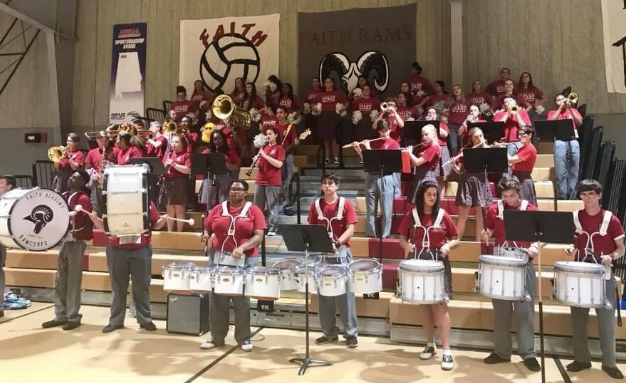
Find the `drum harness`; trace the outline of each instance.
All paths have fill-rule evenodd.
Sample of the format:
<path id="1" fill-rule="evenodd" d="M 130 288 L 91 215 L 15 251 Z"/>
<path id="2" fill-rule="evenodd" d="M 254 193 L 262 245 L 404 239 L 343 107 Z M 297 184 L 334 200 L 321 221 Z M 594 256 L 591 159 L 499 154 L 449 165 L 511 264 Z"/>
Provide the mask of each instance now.
<path id="1" fill-rule="evenodd" d="M 344 264 L 344 261 L 347 262 L 347 248 L 344 244 L 336 248 L 334 236 L 335 237 L 332 227 L 332 221 L 341 221 L 343 218 L 343 212 L 345 204 L 345 197 L 339 197 L 338 202 L 338 208 L 337 213 L 335 217 L 329 219 L 324 216 L 320 206 L 320 201 L 324 198 L 321 198 L 315 201 L 315 207 L 318 217 L 317 217 L 319 221 L 324 221 L 330 238 L 333 243 L 333 247 L 335 247 L 335 253 L 340 262 L 340 264 Z M 321 255 L 320 258 L 322 258 L 322 262 L 324 262 L 326 258 L 326 255 Z"/>
<path id="2" fill-rule="evenodd" d="M 72 201 L 74 197 L 81 193 L 83 193 L 82 191 L 78 191 L 71 194 L 69 191 L 62 193 L 63 198 L 69 195 L 67 202 L 68 206 L 71 206 Z M 66 242 L 73 242 L 77 241 L 75 240 L 71 231 L 69 231 L 63 239 L 61 245 Z M 71 220 L 72 230 L 76 230 L 75 225 L 75 216 L 71 216 L 70 219 Z M 76 214 L 80 213 L 82 212 L 76 212 L 78 213 Z"/>
<path id="3" fill-rule="evenodd" d="M 496 217 L 497 218 L 501 220 L 503 220 L 504 205 L 504 201 L 503 200 L 499 200 L 497 204 L 498 213 Z M 506 248 L 508 244 L 508 242 L 506 239 L 503 245 L 504 246 L 497 246 L 498 250 L 497 255 L 503 256 L 502 255 L 504 251 L 504 248 Z M 530 203 L 526 200 L 521 200 L 520 211 L 526 211 L 529 204 Z M 514 248 L 519 249 L 524 249 L 519 246 L 518 246 L 515 241 L 512 241 L 513 243 Z"/>
<path id="4" fill-rule="evenodd" d="M 235 237 L 236 227 L 236 220 L 239 218 L 247 218 L 250 209 L 252 205 L 252 203 L 248 201 L 245 203 L 241 211 L 238 215 L 233 215 L 229 214 L 228 205 L 228 200 L 221 203 L 222 209 L 222 217 L 230 217 L 230 222 L 229 227 L 227 232 L 227 236 L 223 241 L 220 253 L 213 256 L 217 258 L 217 266 L 219 266 L 220 255 L 225 255 L 224 248 L 225 244 L 230 236 L 232 238 L 236 248 L 239 246 Z"/>
<path id="5" fill-rule="evenodd" d="M 424 228 L 424 233 L 421 241 L 422 246 L 418 254 L 417 251 L 417 247 L 414 251 L 414 259 L 419 259 L 423 253 L 430 253 L 430 235 L 429 230 L 437 228 L 440 228 L 443 219 L 445 214 L 445 210 L 441 208 L 439 210 L 436 218 L 432 226 L 428 227 L 423 227 L 416 208 L 412 208 L 412 213 L 414 221 L 413 228 L 413 237 L 415 242 L 415 237 L 418 228 Z M 432 260 L 436 260 L 435 258 L 435 254 L 431 253 Z"/>

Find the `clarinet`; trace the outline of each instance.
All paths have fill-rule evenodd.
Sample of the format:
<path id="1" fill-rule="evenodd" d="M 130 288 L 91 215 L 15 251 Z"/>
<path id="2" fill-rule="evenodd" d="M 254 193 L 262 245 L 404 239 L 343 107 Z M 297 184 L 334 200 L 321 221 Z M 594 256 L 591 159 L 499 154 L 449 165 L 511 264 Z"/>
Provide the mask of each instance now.
<path id="1" fill-rule="evenodd" d="M 246 172 L 246 175 L 250 177 L 256 165 L 260 158 L 261 154 L 261 152 L 263 149 L 267 144 L 267 143 L 263 145 L 263 146 L 259 151 L 259 152 L 253 159 L 252 163 L 250 167 Z"/>

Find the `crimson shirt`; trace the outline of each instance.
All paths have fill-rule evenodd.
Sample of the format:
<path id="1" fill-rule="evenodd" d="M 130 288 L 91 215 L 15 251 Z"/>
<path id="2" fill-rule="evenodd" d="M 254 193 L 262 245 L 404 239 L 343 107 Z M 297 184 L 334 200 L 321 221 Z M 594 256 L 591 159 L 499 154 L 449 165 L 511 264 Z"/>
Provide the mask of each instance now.
<path id="1" fill-rule="evenodd" d="M 213 97 L 211 93 L 207 91 L 197 91 L 195 90 L 190 99 L 195 105 L 195 109 L 197 110 L 201 109 L 206 112 L 211 109 Z M 202 103 L 203 100 L 206 103 Z"/>
<path id="2" fill-rule="evenodd" d="M 426 107 L 432 107 L 436 105 L 437 103 L 442 102 L 446 105 L 447 108 L 447 105 L 448 107 L 450 95 L 443 93 L 445 94 L 434 94 L 430 96 L 429 96 L 428 100 L 426 104 Z"/>
<path id="3" fill-rule="evenodd" d="M 617 247 L 614 241 L 623 239 L 624 235 L 624 230 L 618 218 L 613 214 L 609 223 L 607 230 L 607 235 L 603 236 L 598 234 L 593 236 L 594 256 L 596 258 L 595 262 L 600 262 L 600 255 L 608 255 L 615 251 Z M 578 218 L 583 230 L 591 235 L 592 234 L 599 231 L 604 217 L 604 211 L 602 208 L 599 213 L 593 216 L 589 215 L 584 209 L 578 212 Z M 579 258 L 582 262 L 585 254 L 580 251 L 586 248 L 588 238 L 586 234 L 576 235 L 579 251 Z M 594 260 L 589 257 L 583 261 L 594 263 Z"/>
<path id="4" fill-rule="evenodd" d="M 543 92 L 538 88 L 533 86 L 533 87 L 526 88 L 518 87 L 517 92 L 519 98 L 524 100 L 527 104 L 534 105 L 537 98 L 538 99 L 542 99 L 544 96 Z"/>
<path id="5" fill-rule="evenodd" d="M 506 92 L 505 87 L 505 80 L 496 80 L 492 82 L 485 88 L 486 92 L 491 95 L 495 97 L 503 94 Z"/>
<path id="6" fill-rule="evenodd" d="M 101 155 L 102 149 L 98 147 L 97 148 L 91 149 L 85 158 L 84 164 L 90 164 L 92 168 L 96 171 L 100 171 L 100 165 L 102 161 Z M 110 149 L 107 149 L 108 154 L 107 157 L 109 157 L 110 153 Z"/>
<path id="7" fill-rule="evenodd" d="M 495 110 L 499 109 L 504 108 L 504 106 L 503 102 L 505 97 L 513 97 L 516 101 L 517 105 L 521 108 L 526 108 L 530 105 L 529 104 L 521 95 L 516 95 L 514 94 L 512 95 L 503 94 L 496 97 L 495 98 L 493 104 L 493 109 Z"/>
<path id="8" fill-rule="evenodd" d="M 77 205 L 81 205 L 86 212 L 92 212 L 92 207 L 91 200 L 89 195 L 81 191 L 73 193 L 68 191 L 63 193 L 63 197 L 68 203 L 70 211 L 74 211 Z M 76 216 L 70 217 L 70 230 L 83 228 L 84 223 L 91 220 L 84 211 L 76 212 Z M 88 241 L 93 238 L 93 225 L 88 225 L 85 229 L 72 235 L 75 240 L 83 240 Z"/>
<path id="9" fill-rule="evenodd" d="M 109 236 L 108 238 L 109 244 L 115 247 L 127 249 L 137 249 L 142 248 L 146 246 L 150 243 L 151 239 L 151 232 L 150 230 L 146 233 L 141 235 L 140 243 L 136 243 L 120 244 L 119 237 L 115 236 Z M 149 213 L 150 229 L 154 226 L 159 219 L 160 215 L 154 202 L 150 201 L 149 209 Z"/>
<path id="10" fill-rule="evenodd" d="M 443 122 L 441 122 L 439 123 L 440 129 L 438 130 L 448 132 L 448 136 L 449 134 L 449 128 L 447 124 Z M 447 146 L 447 139 L 440 136 L 438 139 L 439 145 L 442 146 Z"/>
<path id="11" fill-rule="evenodd" d="M 400 128 L 397 119 L 395 115 L 391 114 L 386 114 L 385 119 L 389 124 L 391 132 L 390 133 L 390 137 L 398 142 L 400 141 L 401 137 L 402 129 L 404 128 Z"/>
<path id="12" fill-rule="evenodd" d="M 288 123 L 286 124 L 282 124 L 278 123 L 277 127 L 279 131 L 280 142 L 285 150 L 285 155 L 290 154 L 286 150 L 288 146 L 295 142 L 297 138 L 296 127 Z M 288 128 L 291 126 L 291 129 Z M 289 132 L 287 133 L 287 129 Z"/>
<path id="13" fill-rule="evenodd" d="M 162 159 L 165 153 L 168 143 L 167 144 L 167 139 L 165 136 L 161 135 L 154 140 L 161 143 L 160 147 L 155 147 L 151 144 L 150 143 L 146 143 L 147 151 L 147 156 L 150 157 L 156 157 Z"/>
<path id="14" fill-rule="evenodd" d="M 434 228 L 428 231 L 430 241 L 429 246 L 430 249 L 439 249 L 446 243 L 446 239 L 450 239 L 458 237 L 458 229 L 452 219 L 446 211 L 440 225 L 443 227 L 438 228 Z M 412 237 L 414 221 L 412 211 L 411 211 L 406 214 L 402 220 L 398 230 L 399 234 L 410 240 Z M 437 216 L 438 212 L 432 212 L 435 214 L 425 214 L 420 217 L 421 225 L 427 228 L 432 227 Z M 422 244 L 425 232 L 424 228 L 419 227 L 415 230 L 414 237 L 414 243 L 417 248 L 422 248 Z"/>
<path id="15" fill-rule="evenodd" d="M 279 105 L 280 106 L 286 108 L 288 114 L 295 111 L 299 110 L 302 108 L 302 104 L 299 98 L 295 95 L 293 95 L 293 101 L 289 98 L 285 96 L 280 100 Z"/>
<path id="16" fill-rule="evenodd" d="M 504 142 L 515 142 L 519 141 L 517 133 L 518 133 L 519 124 L 516 115 L 511 115 L 505 122 L 504 135 L 505 133 Z M 520 108 L 517 115 L 521 116 L 522 120 L 527 126 L 531 125 L 530 119 L 526 111 Z M 500 121 L 506 115 L 507 111 L 499 111 L 494 116 L 493 121 Z"/>
<path id="17" fill-rule="evenodd" d="M 331 227 L 334 240 L 338 240 L 347 229 L 347 225 L 358 223 L 358 218 L 353 204 L 347 199 L 345 199 L 343 211 L 343 215 L 341 220 L 331 220 Z M 339 207 L 339 196 L 334 203 L 330 204 L 327 203 L 324 198 L 321 198 L 320 204 L 320 208 L 324 217 L 328 219 L 334 218 L 337 216 Z M 315 202 L 313 202 L 310 207 L 307 220 L 309 224 L 323 225 L 327 228 L 327 221 L 318 219 L 318 214 L 315 206 Z M 350 247 L 350 243 L 349 241 L 344 244 L 348 247 Z"/>
<path id="18" fill-rule="evenodd" d="M 123 150 L 119 149 L 118 150 L 116 155 L 117 165 L 125 165 L 129 162 L 130 158 L 140 158 L 144 156 L 142 152 L 138 147 L 130 146 Z"/>
<path id="19" fill-rule="evenodd" d="M 212 208 L 209 214 L 204 221 L 204 228 L 214 234 L 211 244 L 211 248 L 221 250 L 223 245 L 224 251 L 232 252 L 238 246 L 249 240 L 254 234 L 254 230 L 265 230 L 267 227 L 263 212 L 257 205 L 251 205 L 245 218 L 235 218 L 235 231 L 234 236 L 228 236 L 228 230 L 231 224 L 231 217 L 227 216 L 223 216 L 222 204 L 218 204 Z M 228 202 L 228 213 L 234 217 L 240 214 L 244 206 L 237 208 L 231 207 Z M 254 257 L 258 256 L 258 247 L 253 248 L 244 252 L 247 257 Z"/>
<path id="20" fill-rule="evenodd" d="M 247 110 L 254 109 L 259 110 L 265 107 L 265 103 L 262 98 L 257 95 L 251 106 L 249 100 L 247 96 L 242 102 L 242 107 Z"/>
<path id="21" fill-rule="evenodd" d="M 172 151 L 165 155 L 162 160 L 163 164 L 169 159 L 172 159 L 174 163 L 185 166 L 191 169 L 191 158 L 190 153 L 186 152 L 176 152 Z M 167 166 L 166 169 L 165 178 L 184 178 L 189 176 L 181 172 L 174 168 L 173 164 L 172 166 Z"/>
<path id="22" fill-rule="evenodd" d="M 257 185 L 279 186 L 282 185 L 281 168 L 278 168 L 269 163 L 266 159 L 259 155 L 258 166 L 259 170 L 255 181 Z M 273 145 L 266 145 L 262 150 L 271 157 L 281 161 L 285 161 L 285 154 L 283 146 L 277 144 Z"/>
<path id="23" fill-rule="evenodd" d="M 183 101 L 174 101 L 171 105 L 170 110 L 175 112 L 176 116 L 174 120 L 179 121 L 190 112 L 194 112 L 198 109 L 196 103 L 190 100 L 185 100 Z"/>
<path id="24" fill-rule="evenodd" d="M 76 150 L 67 154 L 73 161 L 79 165 L 79 167 L 84 165 L 84 157 L 83 152 L 79 150 Z M 69 159 L 68 158 L 64 158 L 59 161 L 58 171 L 63 171 L 74 172 L 74 171 L 69 163 Z"/>
<path id="25" fill-rule="evenodd" d="M 410 86 L 410 91 L 415 95 L 418 91 L 419 84 L 421 84 L 421 88 L 425 93 L 430 94 L 435 93 L 431 83 L 425 78 L 418 75 L 414 76 L 410 76 L 407 80 Z"/>
<path id="26" fill-rule="evenodd" d="M 261 117 L 261 127 L 264 134 L 266 132 L 268 127 L 276 127 L 278 123 L 278 119 L 275 115 L 267 116 L 265 115 Z"/>
<path id="27" fill-rule="evenodd" d="M 337 103 L 345 104 L 347 102 L 346 97 L 343 93 L 335 90 L 330 91 L 324 91 L 317 94 L 315 99 L 314 99 L 313 103 L 322 103 L 322 111 L 328 112 L 329 111 L 335 112 Z"/>
<path id="28" fill-rule="evenodd" d="M 395 140 L 391 138 L 384 140 L 379 140 L 370 142 L 370 145 L 371 149 L 397 150 L 400 149 L 399 143 Z"/>
<path id="29" fill-rule="evenodd" d="M 466 95 L 466 101 L 471 105 L 480 105 L 484 103 L 491 105 L 493 101 L 492 96 L 485 92 L 473 92 Z"/>
<path id="30" fill-rule="evenodd" d="M 420 114 L 416 108 L 412 106 L 409 107 L 405 106 L 401 106 L 397 108 L 397 113 L 401 116 L 404 121 L 411 120 L 409 119 L 417 120 L 420 116 Z"/>
<path id="31" fill-rule="evenodd" d="M 469 113 L 469 108 L 471 104 L 464 102 L 455 100 L 451 106 L 448 117 L 448 122 L 451 124 L 456 124 L 460 125 L 464 122 L 467 117 Z"/>
<path id="32" fill-rule="evenodd" d="M 498 213 L 498 203 L 494 202 L 488 209 L 485 218 L 485 227 L 488 229 L 493 230 L 493 238 L 494 236 L 496 246 L 502 246 L 506 241 L 506 235 L 505 231 L 504 220 L 497 217 Z M 504 203 L 504 210 L 513 210 L 515 211 L 520 210 L 521 204 L 516 207 L 509 206 L 508 204 Z M 520 247 L 527 248 L 532 244 L 529 242 L 522 242 L 516 241 L 516 244 Z M 529 203 L 526 210 L 529 211 L 538 211 L 537 207 Z M 511 241 L 510 246 L 514 245 Z"/>
<path id="33" fill-rule="evenodd" d="M 517 150 L 516 154 L 522 161 L 512 165 L 511 167 L 513 171 L 517 171 L 532 172 L 537 157 L 537 153 L 536 148 L 531 143 L 530 145 L 521 147 Z"/>
<path id="34" fill-rule="evenodd" d="M 237 106 L 242 106 L 243 101 L 246 95 L 246 94 L 245 90 L 239 90 L 235 89 L 230 95 L 233 100 Z"/>
<path id="35" fill-rule="evenodd" d="M 310 90 L 307 93 L 305 98 L 307 103 L 314 103 L 316 98 L 318 94 L 324 92 L 324 90 L 320 88 L 314 88 Z"/>
<path id="36" fill-rule="evenodd" d="M 557 119 L 561 120 L 562 119 L 571 119 L 572 121 L 573 130 L 575 131 L 577 128 L 576 123 L 571 115 L 575 115 L 582 120 L 582 116 L 580 114 L 577 109 L 573 108 L 569 109 L 571 110 L 563 109 L 562 112 L 558 115 Z M 550 112 L 549 110 L 547 117 L 549 121 L 557 112 L 557 110 L 552 110 Z"/>
<path id="37" fill-rule="evenodd" d="M 429 145 L 419 156 L 427 161 L 417 168 L 426 168 L 429 170 L 435 170 L 440 158 L 441 154 L 441 148 L 438 146 Z"/>
<path id="38" fill-rule="evenodd" d="M 371 97 L 367 98 L 361 97 L 355 100 L 353 104 L 353 111 L 359 111 L 363 114 L 363 118 L 369 117 L 369 115 L 373 110 L 377 110 L 380 106 L 380 102 L 377 98 Z"/>

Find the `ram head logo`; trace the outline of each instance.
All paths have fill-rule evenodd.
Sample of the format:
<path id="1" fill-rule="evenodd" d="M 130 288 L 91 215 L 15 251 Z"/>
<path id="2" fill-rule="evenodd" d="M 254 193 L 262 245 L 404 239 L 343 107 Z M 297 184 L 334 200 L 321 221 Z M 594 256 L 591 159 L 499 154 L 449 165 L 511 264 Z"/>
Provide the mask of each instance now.
<path id="1" fill-rule="evenodd" d="M 364 75 L 378 94 L 382 93 L 389 87 L 389 66 L 387 58 L 381 52 L 375 51 L 367 51 L 360 56 L 356 62 L 351 62 L 345 54 L 338 52 L 334 52 L 326 55 L 321 59 L 319 74 L 322 81 L 327 77 L 331 77 L 333 71 L 341 80 L 341 87 L 345 93 L 351 92 L 357 85 L 359 76 Z"/>

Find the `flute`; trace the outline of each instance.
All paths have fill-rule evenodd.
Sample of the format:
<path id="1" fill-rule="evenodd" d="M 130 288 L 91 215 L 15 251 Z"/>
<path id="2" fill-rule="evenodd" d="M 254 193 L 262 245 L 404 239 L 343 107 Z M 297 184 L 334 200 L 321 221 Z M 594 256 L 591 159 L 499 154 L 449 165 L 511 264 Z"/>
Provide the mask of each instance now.
<path id="1" fill-rule="evenodd" d="M 387 139 L 384 137 L 378 137 L 380 138 L 370 139 L 369 142 L 372 142 L 383 139 Z M 343 145 L 342 148 L 347 148 L 352 147 L 354 143 L 350 143 L 352 144 Z M 362 145 L 365 141 L 369 141 L 367 140 L 368 139 L 364 140 L 358 142 L 357 141 L 358 145 Z"/>
<path id="2" fill-rule="evenodd" d="M 445 162 L 442 166 L 445 166 L 455 162 L 456 161 L 460 158 L 463 157 L 463 151 L 456 156 L 452 157 L 449 161 Z M 472 149 L 476 148 L 486 143 L 486 141 L 484 140 L 479 143 L 475 145 L 470 149 Z"/>

